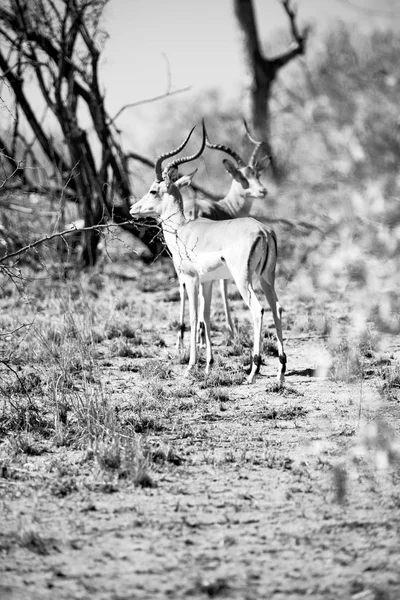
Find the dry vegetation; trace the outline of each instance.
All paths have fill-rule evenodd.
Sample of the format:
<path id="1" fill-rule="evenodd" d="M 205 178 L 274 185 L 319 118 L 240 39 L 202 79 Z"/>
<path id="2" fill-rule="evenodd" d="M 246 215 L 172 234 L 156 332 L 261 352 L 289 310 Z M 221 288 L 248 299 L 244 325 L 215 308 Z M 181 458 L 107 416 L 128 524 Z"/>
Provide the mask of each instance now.
<path id="1" fill-rule="evenodd" d="M 268 312 L 261 375 L 253 387 L 242 385 L 248 356 L 248 316 L 233 289 L 231 294 L 241 333 L 237 340 L 227 340 L 218 297 L 213 312 L 216 364 L 207 378 L 201 365 L 189 381 L 182 377 L 185 368 L 175 351 L 178 304 L 177 284 L 171 262 L 163 258 L 150 265 L 142 262 L 128 238 L 108 233 L 103 261 L 89 272 L 76 273 L 72 260 L 59 261 L 59 247 L 47 245 L 1 268 L 0 329 L 0 597 L 5 598 L 248 598 L 395 600 L 399 597 L 400 360 L 398 295 L 400 226 L 398 165 L 399 141 L 397 97 L 400 88 L 399 37 L 381 33 L 353 39 L 343 30 L 336 32 L 309 67 L 291 75 L 302 78 L 294 99 L 290 79 L 275 88 L 275 141 L 284 177 L 269 199 L 268 217 L 282 219 L 274 224 L 280 241 L 278 291 L 282 302 L 288 362 L 287 386 L 281 390 L 274 385 L 276 356 Z M 35 238 L 34 218 L 8 210 L 2 232 L 7 249 L 16 249 Z M 211 96 L 203 106 L 215 139 L 239 140 L 240 122 L 233 113 L 218 114 Z M 211 178 L 222 166 L 217 162 L 209 172 Z"/>

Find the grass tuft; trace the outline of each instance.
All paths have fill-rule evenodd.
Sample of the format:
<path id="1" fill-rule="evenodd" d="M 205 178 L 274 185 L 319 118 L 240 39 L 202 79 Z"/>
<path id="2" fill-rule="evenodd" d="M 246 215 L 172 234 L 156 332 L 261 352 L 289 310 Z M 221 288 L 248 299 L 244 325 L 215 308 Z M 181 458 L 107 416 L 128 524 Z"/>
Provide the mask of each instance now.
<path id="1" fill-rule="evenodd" d="M 153 359 L 145 362 L 140 368 L 140 373 L 143 378 L 148 379 L 152 379 L 159 378 L 165 380 L 174 378 L 174 374 L 172 368 L 166 363 L 160 360 Z"/>
<path id="2" fill-rule="evenodd" d="M 275 421 L 280 420 L 286 421 L 291 420 L 295 420 L 299 418 L 303 417 L 309 412 L 303 406 L 299 405 L 289 405 L 291 406 L 275 407 L 266 407 L 264 411 L 261 414 L 262 418 L 267 420 L 271 420 Z"/>

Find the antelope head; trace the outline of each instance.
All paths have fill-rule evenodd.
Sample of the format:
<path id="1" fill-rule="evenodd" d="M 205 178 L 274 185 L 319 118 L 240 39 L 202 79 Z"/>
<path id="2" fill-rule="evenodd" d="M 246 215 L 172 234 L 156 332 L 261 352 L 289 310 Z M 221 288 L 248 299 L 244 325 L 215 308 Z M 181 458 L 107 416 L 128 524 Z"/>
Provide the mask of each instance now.
<path id="1" fill-rule="evenodd" d="M 265 159 L 270 157 L 266 154 L 261 160 L 259 159 L 260 151 L 264 144 L 262 141 L 256 141 L 250 134 L 246 122 L 244 121 L 246 132 L 251 142 L 255 145 L 248 165 L 244 161 L 233 149 L 228 146 L 220 144 L 212 144 L 206 135 L 206 146 L 211 149 L 217 149 L 227 154 L 233 158 L 235 162 L 228 159 L 223 160 L 224 167 L 232 177 L 234 182 L 240 186 L 239 191 L 240 194 L 245 194 L 254 198 L 263 198 L 268 194 L 267 190 L 260 180 L 261 173 L 265 165 L 262 164 Z"/>
<path id="2" fill-rule="evenodd" d="M 203 120 L 203 137 L 201 146 L 197 152 L 192 155 L 176 159 L 170 163 L 162 170 L 162 164 L 165 159 L 176 155 L 186 146 L 195 128 L 194 126 L 185 139 L 179 147 L 171 151 L 165 153 L 157 157 L 155 164 L 155 179 L 147 193 L 138 201 L 131 206 L 130 213 L 131 217 L 145 216 L 158 218 L 162 215 L 169 204 L 178 205 L 180 212 L 183 212 L 183 202 L 179 189 L 190 184 L 197 170 L 187 175 L 179 176 L 177 168 L 180 164 L 190 162 L 198 158 L 202 153 L 205 147 L 206 135 L 205 125 Z"/>

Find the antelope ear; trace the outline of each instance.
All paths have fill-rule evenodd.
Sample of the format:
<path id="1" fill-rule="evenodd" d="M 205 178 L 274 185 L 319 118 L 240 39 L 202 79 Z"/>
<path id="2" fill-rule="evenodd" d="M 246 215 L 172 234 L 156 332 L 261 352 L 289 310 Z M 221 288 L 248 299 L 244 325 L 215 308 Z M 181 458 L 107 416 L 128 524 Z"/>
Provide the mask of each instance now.
<path id="1" fill-rule="evenodd" d="M 271 162 L 271 157 L 268 153 L 261 158 L 261 159 L 257 161 L 257 171 L 262 172 Z"/>
<path id="2" fill-rule="evenodd" d="M 181 176 L 175 183 L 175 184 L 179 189 L 186 186 L 190 185 L 192 181 L 192 179 L 197 172 L 197 168 L 196 170 L 189 174 Z"/>
<path id="3" fill-rule="evenodd" d="M 232 162 L 227 159 L 224 159 L 223 162 L 225 168 L 230 175 L 237 181 L 241 184 L 244 189 L 250 188 L 249 187 L 249 183 L 247 179 L 237 167 Z"/>
<path id="4" fill-rule="evenodd" d="M 228 173 L 234 177 L 235 177 L 235 175 L 238 170 L 234 163 L 231 161 L 227 159 L 224 159 L 223 162 L 225 168 Z"/>

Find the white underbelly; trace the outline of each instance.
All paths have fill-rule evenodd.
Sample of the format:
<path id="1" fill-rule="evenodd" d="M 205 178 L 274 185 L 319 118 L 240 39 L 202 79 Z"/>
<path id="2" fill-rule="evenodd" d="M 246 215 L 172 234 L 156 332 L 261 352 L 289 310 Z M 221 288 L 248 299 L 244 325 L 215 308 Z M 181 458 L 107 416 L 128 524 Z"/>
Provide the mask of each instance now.
<path id="1" fill-rule="evenodd" d="M 212 270 L 199 271 L 199 278 L 201 282 L 209 281 L 219 279 L 231 279 L 231 274 L 229 270 L 226 265 L 222 265 Z"/>
<path id="2" fill-rule="evenodd" d="M 195 255 L 190 256 L 188 252 L 186 255 L 181 252 L 178 256 L 176 253 L 173 257 L 175 266 L 177 272 L 191 276 L 199 276 L 199 281 L 203 282 L 220 279 L 231 279 L 231 274 L 220 254 L 215 252 L 203 253 L 201 256 Z"/>

